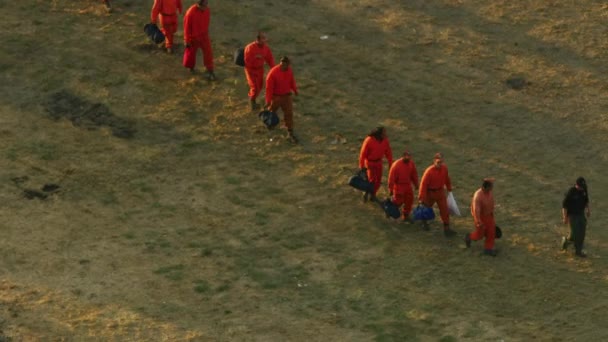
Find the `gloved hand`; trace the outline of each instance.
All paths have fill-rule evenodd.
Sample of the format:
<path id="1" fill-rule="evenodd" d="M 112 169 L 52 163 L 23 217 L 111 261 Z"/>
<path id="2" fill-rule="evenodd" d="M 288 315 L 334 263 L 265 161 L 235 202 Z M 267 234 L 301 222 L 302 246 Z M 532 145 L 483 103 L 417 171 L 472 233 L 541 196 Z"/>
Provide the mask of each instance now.
<path id="1" fill-rule="evenodd" d="M 391 191 L 389 191 L 389 197 L 391 197 L 392 199 L 393 193 L 392 191 Z"/>
<path id="2" fill-rule="evenodd" d="M 190 43 L 186 43 L 185 46 L 185 48 L 190 48 L 191 46 L 191 44 Z"/>
<path id="3" fill-rule="evenodd" d="M 360 169 L 361 174 L 362 173 L 366 173 L 367 172 L 367 168 L 364 167 Z"/>

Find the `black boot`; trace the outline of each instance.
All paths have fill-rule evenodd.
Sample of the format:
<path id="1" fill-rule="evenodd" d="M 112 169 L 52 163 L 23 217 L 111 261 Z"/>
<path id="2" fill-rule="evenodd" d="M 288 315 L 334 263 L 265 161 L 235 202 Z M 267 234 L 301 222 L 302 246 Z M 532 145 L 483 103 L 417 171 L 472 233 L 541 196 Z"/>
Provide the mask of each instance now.
<path id="1" fill-rule="evenodd" d="M 425 220 L 423 220 L 422 223 L 422 230 L 427 231 L 431 230 L 430 229 L 428 222 Z"/>
<path id="2" fill-rule="evenodd" d="M 258 104 L 257 104 L 255 99 L 250 99 L 250 103 L 251 111 L 255 111 L 259 109 L 260 108 Z"/>
<path id="3" fill-rule="evenodd" d="M 457 234 L 456 232 L 450 229 L 449 224 L 444 224 L 444 235 L 447 237 L 451 237 Z"/>
<path id="4" fill-rule="evenodd" d="M 297 144 L 299 141 L 297 137 L 295 135 L 292 129 L 289 129 L 288 132 L 288 139 L 293 143 Z"/>
<path id="5" fill-rule="evenodd" d="M 471 241 L 470 234 L 466 234 L 465 237 L 464 241 L 465 241 L 466 248 L 470 248 L 471 246 Z"/>
<path id="6" fill-rule="evenodd" d="M 497 254 L 496 250 L 492 249 L 484 249 L 484 255 L 486 255 L 496 257 L 497 255 Z"/>

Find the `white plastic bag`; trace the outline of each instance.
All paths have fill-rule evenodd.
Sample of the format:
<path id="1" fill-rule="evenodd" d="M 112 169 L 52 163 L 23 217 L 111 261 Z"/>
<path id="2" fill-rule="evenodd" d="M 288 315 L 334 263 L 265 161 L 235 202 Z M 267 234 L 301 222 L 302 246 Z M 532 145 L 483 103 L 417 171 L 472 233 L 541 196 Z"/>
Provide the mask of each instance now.
<path id="1" fill-rule="evenodd" d="M 452 192 L 448 192 L 447 201 L 449 212 L 451 216 L 461 216 L 461 214 L 459 208 L 455 199 Z"/>

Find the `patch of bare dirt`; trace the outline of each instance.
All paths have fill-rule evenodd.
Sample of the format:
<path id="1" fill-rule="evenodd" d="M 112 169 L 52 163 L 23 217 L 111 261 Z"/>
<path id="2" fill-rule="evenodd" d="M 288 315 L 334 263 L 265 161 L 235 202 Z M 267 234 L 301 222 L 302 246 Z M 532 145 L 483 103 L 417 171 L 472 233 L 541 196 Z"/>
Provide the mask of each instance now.
<path id="1" fill-rule="evenodd" d="M 106 126 L 110 128 L 114 136 L 127 139 L 133 137 L 136 131 L 133 121 L 115 116 L 105 104 L 93 102 L 78 96 L 66 90 L 62 90 L 51 95 L 47 102 L 46 107 L 47 113 L 52 119 L 57 120 L 64 118 L 72 122 L 74 126 L 92 130 L 96 129 L 101 126 Z"/>

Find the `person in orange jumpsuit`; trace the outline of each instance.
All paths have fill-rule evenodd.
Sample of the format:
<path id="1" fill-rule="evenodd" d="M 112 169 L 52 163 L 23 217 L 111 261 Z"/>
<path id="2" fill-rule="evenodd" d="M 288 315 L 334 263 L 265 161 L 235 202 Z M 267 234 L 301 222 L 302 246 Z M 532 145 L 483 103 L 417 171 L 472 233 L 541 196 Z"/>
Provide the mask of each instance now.
<path id="1" fill-rule="evenodd" d="M 481 188 L 476 191 L 473 197 L 471 205 L 471 212 L 474 219 L 475 227 L 475 232 L 465 235 L 465 244 L 468 249 L 472 241 L 482 240 L 485 236 L 484 249 L 484 255 L 496 256 L 496 252 L 494 246 L 496 230 L 496 226 L 494 216 L 494 199 L 492 194 L 494 179 L 492 178 L 484 178 Z"/>
<path id="2" fill-rule="evenodd" d="M 368 179 L 373 185 L 373 193 L 365 193 L 363 200 L 366 202 L 370 199 L 375 202 L 377 202 L 376 194 L 381 185 L 383 170 L 383 165 L 382 161 L 383 157 L 387 157 L 389 168 L 393 163 L 392 151 L 385 127 L 380 126 L 372 130 L 368 136 L 364 140 L 360 150 L 359 161 L 359 167 L 362 171 L 367 173 Z"/>
<path id="3" fill-rule="evenodd" d="M 432 207 L 436 202 L 439 208 L 440 214 L 444 227 L 444 234 L 448 237 L 455 235 L 457 233 L 449 228 L 449 212 L 447 203 L 446 188 L 448 192 L 452 191 L 452 186 L 447 167 L 443 162 L 443 157 L 440 153 L 436 153 L 434 157 L 433 165 L 429 166 L 425 171 L 422 177 L 420 185 L 418 198 L 420 203 L 428 207 Z M 428 230 L 428 223 L 423 220 L 423 229 Z"/>
<path id="4" fill-rule="evenodd" d="M 178 27 L 178 21 L 177 12 L 182 15 L 182 4 L 181 0 L 155 0 L 151 13 L 151 23 L 156 24 L 160 15 L 161 30 L 165 36 L 165 46 L 168 53 L 173 53 L 173 39 Z"/>
<path id="5" fill-rule="evenodd" d="M 196 4 L 191 6 L 187 11 L 184 17 L 184 37 L 186 49 L 193 49 L 195 54 L 199 48 L 202 49 L 203 55 L 203 61 L 207 71 L 207 78 L 212 81 L 217 79 L 214 73 L 213 51 L 212 53 L 211 42 L 209 36 L 210 10 L 208 7 L 208 0 L 199 0 Z M 190 68 L 191 72 L 193 72 L 195 68 Z"/>
<path id="6" fill-rule="evenodd" d="M 275 61 L 272 53 L 267 43 L 267 38 L 265 32 L 258 32 L 257 36 L 255 41 L 247 45 L 244 50 L 245 72 L 249 88 L 249 97 L 252 111 L 257 110 L 259 107 L 256 101 L 263 87 L 264 81 L 264 63 L 268 64 L 271 69 L 275 66 Z"/>
<path id="7" fill-rule="evenodd" d="M 276 112 L 277 109 L 281 108 L 284 114 L 284 119 L 285 125 L 288 131 L 288 138 L 293 142 L 297 144 L 298 140 L 293 131 L 293 111 L 292 92 L 297 96 L 298 92 L 289 57 L 285 56 L 280 59 L 280 64 L 271 68 L 266 78 L 265 108 L 272 112 Z"/>
<path id="8" fill-rule="evenodd" d="M 411 158 L 410 152 L 406 150 L 403 154 L 403 157 L 394 162 L 390 168 L 389 172 L 388 183 L 389 192 L 392 198 L 392 202 L 398 206 L 403 205 L 403 220 L 412 222 L 409 216 L 412 208 L 414 197 L 412 186 L 413 185 L 415 189 L 418 189 L 418 175 L 414 161 Z"/>

